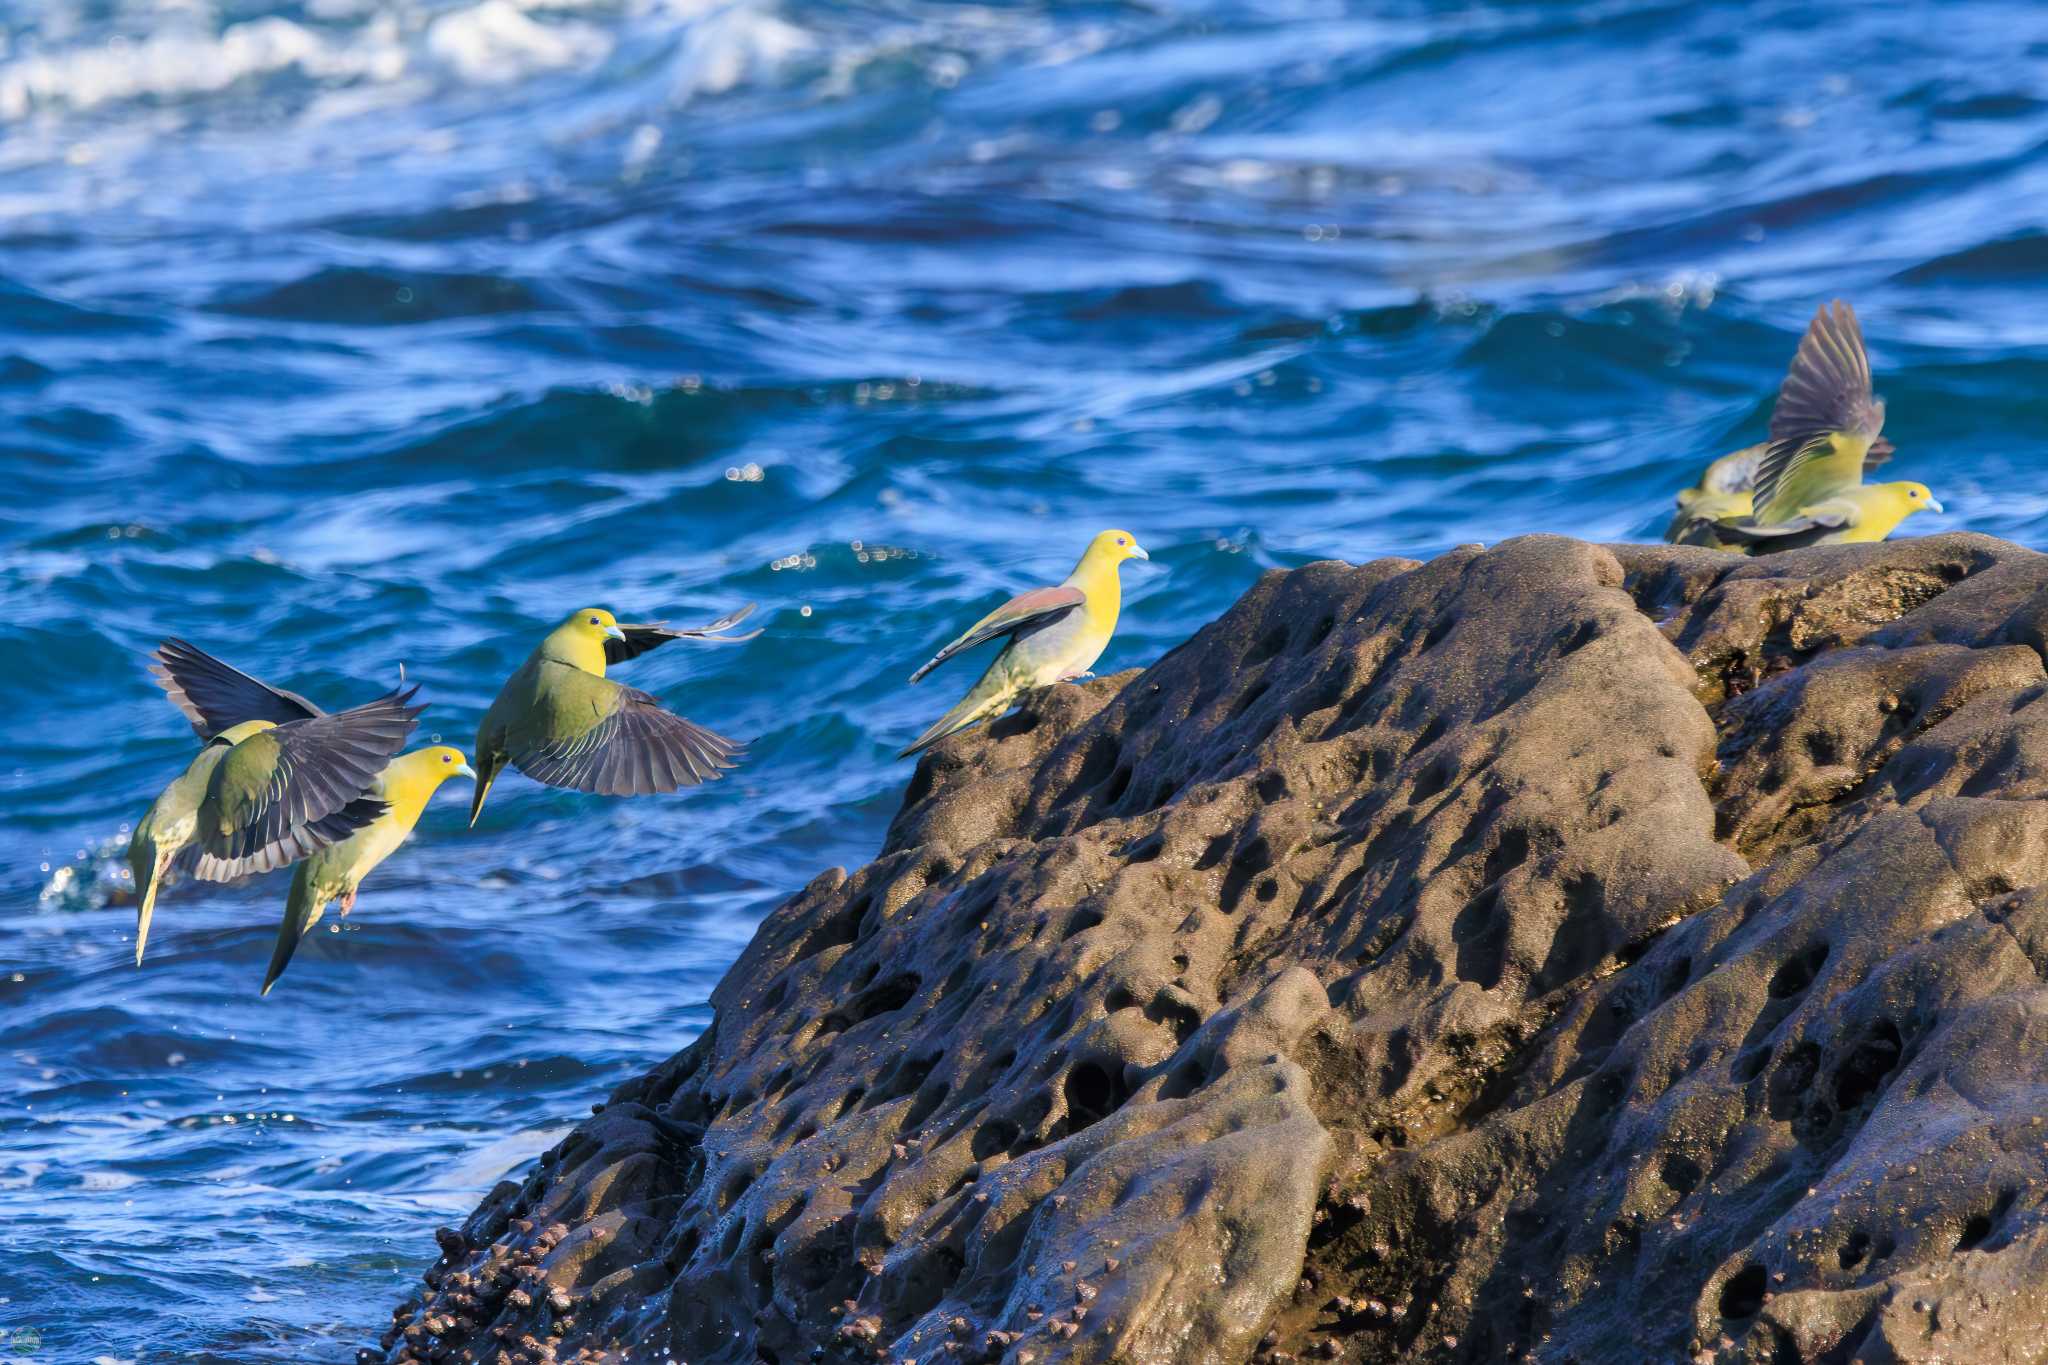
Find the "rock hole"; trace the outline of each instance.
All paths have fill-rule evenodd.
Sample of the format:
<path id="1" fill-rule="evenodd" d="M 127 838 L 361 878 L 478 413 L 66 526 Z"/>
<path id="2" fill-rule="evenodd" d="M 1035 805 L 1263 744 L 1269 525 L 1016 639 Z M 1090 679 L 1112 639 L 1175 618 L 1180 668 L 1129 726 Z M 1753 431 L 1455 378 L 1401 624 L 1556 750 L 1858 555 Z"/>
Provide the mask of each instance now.
<path id="1" fill-rule="evenodd" d="M 1756 1079 L 1768 1065 L 1772 1055 L 1772 1049 L 1768 1046 L 1760 1046 L 1743 1053 L 1737 1057 L 1731 1068 L 1734 1079 L 1740 1083 L 1746 1084 Z"/>
<path id="2" fill-rule="evenodd" d="M 1090 907 L 1078 910 L 1068 922 L 1062 935 L 1063 940 L 1069 940 L 1102 924 L 1105 917 L 1098 909 Z"/>
<path id="3" fill-rule="evenodd" d="M 1221 908 L 1228 913 L 1235 912 L 1244 890 L 1255 877 L 1269 869 L 1274 861 L 1271 848 L 1264 834 L 1260 834 L 1242 847 L 1232 858 L 1223 881 L 1219 897 Z"/>
<path id="4" fill-rule="evenodd" d="M 1434 716 L 1419 733 L 1409 749 L 1411 754 L 1427 748 L 1443 736 L 1447 728 L 1446 721 L 1440 716 Z"/>
<path id="5" fill-rule="evenodd" d="M 998 1119 L 982 1125 L 977 1129 L 971 1141 L 970 1151 L 976 1161 L 984 1161 L 1000 1153 L 1004 1153 L 1018 1139 L 1020 1132 L 1016 1124 L 1004 1119 Z"/>
<path id="6" fill-rule="evenodd" d="M 1327 614 L 1321 617 L 1309 633 L 1304 644 L 1304 649 L 1312 649 L 1324 642 L 1335 628 L 1336 616 Z"/>
<path id="7" fill-rule="evenodd" d="M 993 740 L 1002 740 L 1030 733 L 1039 725 L 1041 717 L 1035 710 L 1019 709 L 999 718 L 988 726 L 988 734 Z"/>
<path id="8" fill-rule="evenodd" d="M 845 1009 L 829 1012 L 821 1022 L 815 1037 L 822 1038 L 844 1031 L 882 1015 L 899 1010 L 913 999 L 921 985 L 921 978 L 910 972 L 893 976 L 863 991 Z"/>
<path id="9" fill-rule="evenodd" d="M 1455 615 L 1447 612 L 1436 619 L 1432 624 L 1422 640 L 1419 653 L 1427 653 L 1443 641 L 1457 623 Z"/>
<path id="10" fill-rule="evenodd" d="M 1270 770 L 1258 779 L 1255 785 L 1255 792 L 1262 803 L 1271 804 L 1283 798 L 1288 792 L 1288 784 L 1284 774 L 1277 770 Z"/>
<path id="11" fill-rule="evenodd" d="M 1155 994 L 1145 1012 L 1148 1019 L 1169 1028 L 1177 1044 L 1184 1044 L 1201 1026 L 1201 1015 L 1192 1005 L 1162 990 Z"/>
<path id="12" fill-rule="evenodd" d="M 1780 966 L 1768 984 L 1768 994 L 1775 999 L 1784 999 L 1799 995 L 1810 987 L 1829 955 L 1830 947 L 1826 942 L 1817 942 L 1809 946 Z"/>
<path id="13" fill-rule="evenodd" d="M 1289 632 L 1286 624 L 1280 624 L 1269 630 L 1253 647 L 1244 659 L 1244 666 L 1254 666 L 1265 663 L 1285 650 L 1289 639 Z"/>
<path id="14" fill-rule="evenodd" d="M 1125 856 L 1126 861 L 1133 864 L 1150 862 L 1156 860 L 1163 850 L 1165 840 L 1162 833 L 1155 832 L 1126 847 Z"/>
<path id="15" fill-rule="evenodd" d="M 1853 1230 L 1838 1250 L 1837 1257 L 1840 1267 L 1846 1270 L 1855 1268 L 1867 1258 L 1871 1250 L 1872 1243 L 1869 1234 L 1861 1229 Z"/>
<path id="16" fill-rule="evenodd" d="M 1071 1070 L 1064 1081 L 1063 1090 L 1068 1118 L 1068 1132 L 1076 1134 L 1116 1111 L 1126 1100 L 1120 1082 L 1100 1065 L 1091 1061 L 1082 1063 Z"/>
<path id="17" fill-rule="evenodd" d="M 1692 959 L 1688 954 L 1677 958 L 1666 967 L 1659 981 L 1661 1000 L 1667 1000 L 1678 993 L 1689 981 L 1692 968 Z"/>
<path id="18" fill-rule="evenodd" d="M 873 1093 L 871 1105 L 879 1105 L 913 1094 L 919 1090 L 944 1056 L 943 1051 L 924 1056 L 899 1059 Z"/>
<path id="19" fill-rule="evenodd" d="M 1205 846 L 1202 853 L 1193 864 L 1194 870 L 1201 871 L 1211 870 L 1220 864 L 1232 845 L 1234 836 L 1227 833 L 1212 837 Z"/>
<path id="20" fill-rule="evenodd" d="M 1818 730 L 1810 730 L 1805 734 L 1803 742 L 1810 761 L 1817 767 L 1831 767 L 1840 764 L 1840 753 L 1838 744 L 1834 736 Z"/>
<path id="21" fill-rule="evenodd" d="M 860 897 L 820 923 L 807 940 L 797 956 L 802 959 L 834 947 L 849 946 L 858 941 L 861 923 L 872 905 L 872 894 Z"/>
<path id="22" fill-rule="evenodd" d="M 1102 789 L 1099 798 L 1104 805 L 1114 805 L 1121 800 L 1129 788 L 1133 773 L 1129 764 L 1120 764 Z"/>
<path id="23" fill-rule="evenodd" d="M 1567 656 L 1576 652 L 1600 638 L 1600 624 L 1596 621 L 1586 621 L 1580 623 L 1561 639 L 1558 648 L 1559 657 Z"/>
<path id="24" fill-rule="evenodd" d="M 1526 830 L 1509 828 L 1502 831 L 1486 858 L 1482 875 L 1482 883 L 1490 884 L 1526 862 L 1531 850 L 1531 842 Z"/>
<path id="25" fill-rule="evenodd" d="M 1958 1239 L 1957 1251 L 1975 1250 L 1988 1241 L 1996 1228 L 2008 1215 L 2016 1202 L 2017 1192 L 2014 1188 L 2003 1190 L 1991 1210 L 1974 1215 L 1967 1220 Z"/>
<path id="26" fill-rule="evenodd" d="M 1865 1036 L 1837 1067 L 1834 1080 L 1834 1091 L 1837 1107 L 1844 1111 L 1855 1109 L 1881 1089 L 1886 1078 L 1897 1065 L 1903 1051 L 1903 1041 L 1897 1026 L 1887 1019 L 1879 1019 L 1868 1031 Z"/>
<path id="27" fill-rule="evenodd" d="M 1329 914 L 1343 907 L 1357 891 L 1367 874 L 1367 867 L 1362 865 L 1345 876 L 1328 895 L 1312 908 L 1314 914 L 1320 916 Z"/>
<path id="28" fill-rule="evenodd" d="M 940 1107 L 948 1097 L 951 1088 L 944 1082 L 922 1085 L 916 1093 L 916 1097 L 911 1107 L 904 1115 L 903 1122 L 905 1130 L 914 1130 L 922 1126 Z"/>
<path id="29" fill-rule="evenodd" d="M 1503 971 L 1505 951 L 1505 926 L 1499 922 L 1500 894 L 1497 884 L 1484 890 L 1464 907 L 1453 920 L 1451 933 L 1458 946 L 1456 970 L 1460 979 L 1489 991 L 1498 985 Z"/>
<path id="30" fill-rule="evenodd" d="M 1767 1273 L 1762 1265 L 1752 1264 L 1745 1267 L 1724 1284 L 1719 1301 L 1719 1314 L 1723 1319 L 1738 1320 L 1754 1317 L 1762 1308 L 1768 1282 Z"/>
<path id="31" fill-rule="evenodd" d="M 1093 790 L 1101 785 L 1110 777 L 1117 767 L 1121 752 L 1119 743 L 1108 734 L 1098 734 L 1090 740 L 1065 799 Z"/>
<path id="32" fill-rule="evenodd" d="M 1459 765 L 1454 755 L 1444 754 L 1431 761 L 1416 780 L 1409 799 L 1411 805 L 1418 805 L 1435 797 L 1447 789 L 1458 775 Z"/>
<path id="33" fill-rule="evenodd" d="M 1244 715 L 1261 699 L 1268 689 L 1269 684 L 1262 678 L 1254 683 L 1245 690 L 1231 710 L 1226 720 L 1234 720 Z"/>
<path id="34" fill-rule="evenodd" d="M 1802 1110 L 1818 1071 L 1820 1055 L 1818 1047 L 1810 1041 L 1801 1040 L 1784 1050 L 1767 1086 L 1767 1111 L 1774 1120 L 1787 1121 Z"/>
<path id="35" fill-rule="evenodd" d="M 1697 1162 L 1682 1154 L 1672 1153 L 1665 1156 L 1659 1168 L 1658 1179 L 1678 1198 L 1682 1200 L 1698 1188 L 1704 1177 L 1704 1170 Z"/>

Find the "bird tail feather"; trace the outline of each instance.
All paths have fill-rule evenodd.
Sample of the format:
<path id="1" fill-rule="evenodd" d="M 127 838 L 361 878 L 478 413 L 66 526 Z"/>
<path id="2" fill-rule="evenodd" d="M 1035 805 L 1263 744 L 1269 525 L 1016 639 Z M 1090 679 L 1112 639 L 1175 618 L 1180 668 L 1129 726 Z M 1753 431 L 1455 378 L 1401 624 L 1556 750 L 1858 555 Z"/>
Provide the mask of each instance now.
<path id="1" fill-rule="evenodd" d="M 260 994 L 267 996 L 288 965 L 303 937 L 320 919 L 326 903 L 311 887 L 310 863 L 301 863 L 291 885 L 277 939 Z"/>
<path id="2" fill-rule="evenodd" d="M 485 758 L 480 754 L 476 762 L 477 774 L 474 781 L 469 827 L 474 829 L 491 787 L 504 762 L 502 758 L 494 760 Z"/>
<path id="3" fill-rule="evenodd" d="M 966 695 L 898 754 L 899 759 L 915 755 L 943 739 L 980 721 L 1001 713 L 1020 691 L 1006 678 L 997 677 L 993 666 L 989 673 Z"/>
<path id="4" fill-rule="evenodd" d="M 137 886 L 137 920 L 135 962 L 138 968 L 142 962 L 153 915 L 154 902 L 167 870 L 168 860 L 159 855 L 153 845 L 148 849 L 147 868 L 143 872 L 144 880 Z"/>

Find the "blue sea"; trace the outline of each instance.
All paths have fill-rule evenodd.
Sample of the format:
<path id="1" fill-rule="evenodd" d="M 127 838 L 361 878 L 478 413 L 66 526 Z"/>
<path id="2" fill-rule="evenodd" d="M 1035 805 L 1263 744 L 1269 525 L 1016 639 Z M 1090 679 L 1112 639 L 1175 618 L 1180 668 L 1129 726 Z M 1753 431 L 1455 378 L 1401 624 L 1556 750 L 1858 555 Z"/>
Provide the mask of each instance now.
<path id="1" fill-rule="evenodd" d="M 2022 0 L 1873 5 L 1860 0 L 961 4 L 898 0 L 10 0 L 0 13 L 0 1059 L 0 1361 L 351 1362 L 435 1253 L 431 1233 L 562 1135 L 591 1102 L 704 1027 L 707 994 L 767 909 L 822 868 L 872 856 L 911 769 L 891 755 L 973 679 L 972 662 L 907 688 L 904 677 L 962 625 L 1016 589 L 1058 580 L 1095 529 L 1124 526 L 1146 543 L 1104 671 L 1154 660 L 1274 566 L 1433 552 L 1535 531 L 1649 540 L 1699 464 L 1762 435 L 1775 385 L 1815 305 L 1845 296 L 1863 316 L 1902 476 L 1929 482 L 1949 508 L 1905 533 L 1967 528 L 2048 544 L 2048 20 Z M 483 705 L 553 619 L 584 604 L 693 624 L 754 600 L 767 633 L 740 648 L 667 647 L 621 675 L 753 750 L 727 782 L 671 797 L 608 802 L 505 777 L 473 834 L 457 782 L 341 921 L 321 926 L 270 999 L 258 998 L 286 879 L 168 892 L 141 970 L 118 855 L 131 824 L 194 751 L 193 735 L 144 674 L 145 651 L 173 633 L 333 707 L 415 680 L 432 703 L 420 733 L 468 746 Z"/>

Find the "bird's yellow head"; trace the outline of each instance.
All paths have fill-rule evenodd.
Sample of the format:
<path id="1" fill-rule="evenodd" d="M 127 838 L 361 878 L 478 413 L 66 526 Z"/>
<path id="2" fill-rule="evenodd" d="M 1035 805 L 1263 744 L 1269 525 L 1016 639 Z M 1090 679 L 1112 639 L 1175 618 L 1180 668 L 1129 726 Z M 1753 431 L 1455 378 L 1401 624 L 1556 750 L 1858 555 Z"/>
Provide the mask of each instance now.
<path id="1" fill-rule="evenodd" d="M 577 611 L 564 621 L 561 630 L 579 635 L 601 644 L 604 639 L 624 639 L 612 613 L 601 608 L 585 608 Z"/>
<path id="2" fill-rule="evenodd" d="M 584 608 L 570 614 L 542 643 L 540 651 L 544 656 L 602 676 L 606 666 L 605 643 L 610 640 L 624 639 L 624 634 L 611 613 L 601 608 Z"/>
<path id="3" fill-rule="evenodd" d="M 458 776 L 475 779 L 477 775 L 461 749 L 447 745 L 435 745 L 415 753 L 425 771 L 439 781 Z"/>
<path id="4" fill-rule="evenodd" d="M 388 765 L 381 780 L 380 789 L 385 799 L 408 804 L 415 811 L 422 807 L 443 782 L 453 777 L 464 776 L 475 779 L 477 775 L 460 749 L 445 745 L 433 745 L 400 755 Z"/>
<path id="5" fill-rule="evenodd" d="M 1903 481 L 1889 485 L 1904 505 L 1904 514 L 1909 515 L 1921 511 L 1945 512 L 1945 508 L 1926 485 L 1917 482 Z"/>
<path id="6" fill-rule="evenodd" d="M 1117 529 L 1103 530 L 1094 537 L 1084 557 L 1110 565 L 1118 564 L 1129 559 L 1149 560 L 1149 554 L 1129 532 Z"/>

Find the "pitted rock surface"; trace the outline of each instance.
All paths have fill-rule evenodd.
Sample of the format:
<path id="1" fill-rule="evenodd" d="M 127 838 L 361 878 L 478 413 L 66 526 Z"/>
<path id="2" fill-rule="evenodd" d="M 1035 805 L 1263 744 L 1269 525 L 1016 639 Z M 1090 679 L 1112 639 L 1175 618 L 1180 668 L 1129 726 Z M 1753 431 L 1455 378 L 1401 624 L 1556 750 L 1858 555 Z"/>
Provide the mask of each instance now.
<path id="1" fill-rule="evenodd" d="M 920 765 L 879 857 L 853 876 L 829 871 L 772 914 L 714 994 L 715 1024 L 683 1053 L 621 1089 L 520 1184 L 502 1184 L 458 1232 L 374 1357 L 394 1361 L 986 1362 L 1487 1361 L 2043 1361 L 2048 1345 L 2048 558 L 1985 537 L 1953 535 L 1744 560 L 1710 552 L 1529 538 L 1417 562 L 1323 563 L 1265 577 L 1228 613 L 1146 671 L 1035 692 L 1017 713 L 940 745 Z"/>

